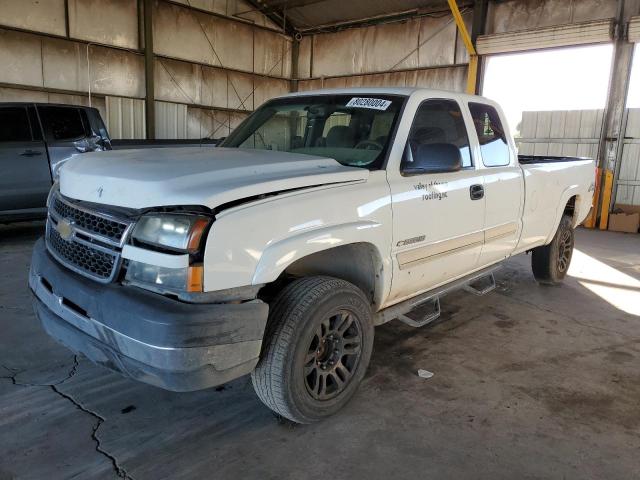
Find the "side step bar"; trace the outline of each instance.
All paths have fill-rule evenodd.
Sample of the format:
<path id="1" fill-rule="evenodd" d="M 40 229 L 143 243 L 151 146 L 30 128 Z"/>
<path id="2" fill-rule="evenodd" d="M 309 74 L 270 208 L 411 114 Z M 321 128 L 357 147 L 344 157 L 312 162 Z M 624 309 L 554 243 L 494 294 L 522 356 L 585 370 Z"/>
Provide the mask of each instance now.
<path id="1" fill-rule="evenodd" d="M 435 321 L 440 315 L 440 298 L 456 290 L 464 289 L 476 295 L 485 295 L 496 288 L 494 272 L 500 268 L 500 264 L 491 266 L 419 295 L 377 312 L 374 317 L 374 323 L 377 327 L 394 319 L 398 319 L 409 326 L 416 327 L 421 327 Z M 420 312 L 415 312 L 421 314 L 423 318 L 415 319 L 406 314 L 419 307 Z"/>

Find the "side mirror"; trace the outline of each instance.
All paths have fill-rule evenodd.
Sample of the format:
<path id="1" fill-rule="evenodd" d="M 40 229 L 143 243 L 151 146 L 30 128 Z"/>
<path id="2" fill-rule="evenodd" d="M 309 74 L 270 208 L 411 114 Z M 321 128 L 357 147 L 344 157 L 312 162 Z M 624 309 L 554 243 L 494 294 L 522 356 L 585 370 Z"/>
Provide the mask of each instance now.
<path id="1" fill-rule="evenodd" d="M 406 174 L 416 174 L 437 173 L 452 172 L 459 171 L 462 167 L 462 159 L 460 151 L 458 147 L 452 144 L 446 143 L 435 143 L 431 144 L 423 144 L 419 145 L 414 154 L 408 143 L 403 164 L 402 172 Z"/>
<path id="2" fill-rule="evenodd" d="M 78 152 L 83 153 L 91 152 L 96 151 L 101 151 L 105 150 L 104 142 L 102 138 L 98 135 L 91 135 L 93 136 L 83 138 L 79 140 L 74 142 L 74 146 Z"/>

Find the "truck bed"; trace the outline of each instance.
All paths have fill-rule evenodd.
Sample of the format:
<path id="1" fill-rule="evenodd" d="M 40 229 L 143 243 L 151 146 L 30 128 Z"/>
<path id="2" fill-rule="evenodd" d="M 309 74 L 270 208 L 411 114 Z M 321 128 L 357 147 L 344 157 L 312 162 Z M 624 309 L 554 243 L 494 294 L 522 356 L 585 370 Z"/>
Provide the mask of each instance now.
<path id="1" fill-rule="evenodd" d="M 518 155 L 518 159 L 519 163 L 524 165 L 531 164 L 540 164 L 553 163 L 570 162 L 592 160 L 587 157 L 555 156 L 541 155 Z"/>
<path id="2" fill-rule="evenodd" d="M 593 159 L 577 157 L 529 156 L 519 156 L 520 165 L 524 175 L 525 196 L 524 201 L 524 210 L 522 216 L 522 232 L 516 253 L 538 246 L 546 244 L 551 241 L 566 205 L 575 196 L 575 226 L 584 220 L 590 209 L 592 193 L 595 183 L 595 163 Z"/>

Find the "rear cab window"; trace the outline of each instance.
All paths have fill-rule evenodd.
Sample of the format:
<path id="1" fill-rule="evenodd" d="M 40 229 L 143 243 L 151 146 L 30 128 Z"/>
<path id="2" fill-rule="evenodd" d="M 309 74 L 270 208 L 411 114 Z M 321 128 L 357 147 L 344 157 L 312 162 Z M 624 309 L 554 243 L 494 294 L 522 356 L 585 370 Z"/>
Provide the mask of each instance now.
<path id="1" fill-rule="evenodd" d="M 507 139 L 506 133 L 498 113 L 496 109 L 490 105 L 486 104 L 469 102 L 469 107 L 480 146 L 481 155 L 484 166 L 491 167 L 506 166 L 510 164 L 510 160 L 511 154 Z"/>
<path id="2" fill-rule="evenodd" d="M 6 107 L 0 108 L 0 142 L 28 142 L 32 141 L 32 137 L 30 125 L 26 107 Z"/>

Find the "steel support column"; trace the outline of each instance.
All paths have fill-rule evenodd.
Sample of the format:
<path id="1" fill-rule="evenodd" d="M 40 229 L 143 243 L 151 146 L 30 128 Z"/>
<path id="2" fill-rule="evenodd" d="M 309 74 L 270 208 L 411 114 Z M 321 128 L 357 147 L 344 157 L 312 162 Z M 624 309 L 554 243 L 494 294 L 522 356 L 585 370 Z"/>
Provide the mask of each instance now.
<path id="1" fill-rule="evenodd" d="M 615 201 L 613 197 L 614 184 L 617 180 L 613 172 L 619 171 L 616 164 L 620 162 L 622 144 L 621 139 L 624 134 L 623 123 L 634 49 L 634 44 L 628 41 L 627 32 L 629 19 L 640 12 L 640 0 L 618 0 L 613 58 L 610 72 L 609 87 L 603 123 L 603 131 L 598 156 L 598 163 L 600 174 L 599 190 L 596 194 L 594 209 L 600 212 L 599 228 L 603 230 L 607 229 L 609 213 Z M 588 221 L 588 226 L 595 227 L 595 215 Z"/>
<path id="2" fill-rule="evenodd" d="M 154 74 L 153 26 L 153 10 L 154 0 L 144 0 L 144 20 L 143 24 L 144 30 L 144 45 L 145 67 L 145 113 L 146 139 L 155 139 L 155 107 Z"/>

